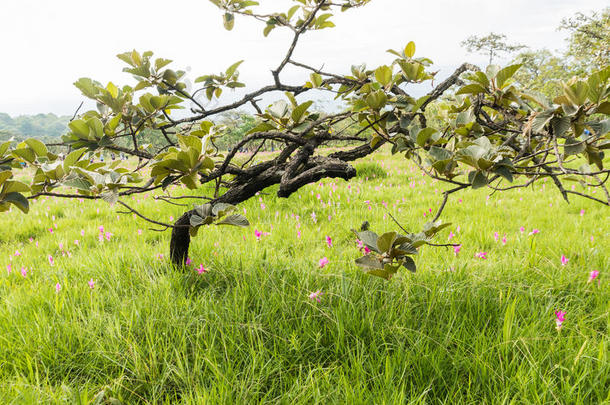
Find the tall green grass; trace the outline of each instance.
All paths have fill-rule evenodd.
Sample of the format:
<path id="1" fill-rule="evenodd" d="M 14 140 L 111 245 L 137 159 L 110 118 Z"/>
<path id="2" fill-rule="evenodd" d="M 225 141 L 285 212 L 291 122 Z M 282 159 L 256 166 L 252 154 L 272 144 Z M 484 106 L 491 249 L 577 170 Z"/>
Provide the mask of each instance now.
<path id="1" fill-rule="evenodd" d="M 102 202 L 37 201 L 29 215 L 13 212 L 0 216 L 0 403 L 110 403 L 113 398 L 124 403 L 545 403 L 596 404 L 610 402 L 610 363 L 608 357 L 610 310 L 608 209 L 580 199 L 567 206 L 550 184 L 488 196 L 483 189 L 454 195 L 442 217 L 454 224 L 438 237 L 438 243 L 446 243 L 450 230 L 464 247 L 456 258 L 451 248 L 423 248 L 417 258 L 418 273 L 401 272 L 389 282 L 362 274 L 353 261 L 360 256 L 351 230 L 367 219 L 377 233 L 397 229 L 389 214 L 415 232 L 430 218 L 429 209 L 435 210 L 444 186 L 429 180 L 399 157 L 384 156 L 373 163 L 386 174 L 347 182 L 330 180 L 304 188 L 289 199 L 276 199 L 273 189 L 241 205 L 253 225 L 249 228 L 212 227 L 201 230 L 190 247 L 193 264 L 187 269 L 174 269 L 167 260 L 168 234 L 149 230 L 149 225 L 129 215 L 117 218 L 117 209 Z M 179 217 L 184 209 L 153 200 L 151 195 L 130 200 L 143 214 L 164 221 Z M 555 329 L 554 310 L 568 311 L 561 331 Z M 109 240 L 98 240 L 100 225 L 113 234 Z M 591 270 L 601 271 L 595 283 L 586 283 Z M 310 292 L 322 290 L 320 302 L 308 298 Z M 488 251 L 487 260 L 475 258 L 474 253 Z M 317 267 L 321 257 L 330 259 L 327 267 Z M 562 253 L 570 259 L 566 267 L 559 263 Z M 257 241 L 254 229 L 269 233 Z M 200 274 L 194 269 L 203 264 L 207 272 Z M 373 168 L 372 159 L 358 165 Z M 327 247 L 325 236 L 331 236 L 333 247 Z M 528 235 L 536 227 L 541 233 Z"/>

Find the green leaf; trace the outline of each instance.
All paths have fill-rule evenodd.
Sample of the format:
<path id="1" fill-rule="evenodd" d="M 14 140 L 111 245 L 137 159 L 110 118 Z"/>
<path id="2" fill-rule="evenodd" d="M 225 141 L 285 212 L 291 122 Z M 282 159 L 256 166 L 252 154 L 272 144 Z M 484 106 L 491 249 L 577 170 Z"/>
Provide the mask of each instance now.
<path id="1" fill-rule="evenodd" d="M 404 262 L 402 265 L 410 271 L 412 272 L 416 272 L 416 266 L 415 262 L 412 258 L 408 256 L 404 256 Z"/>
<path id="2" fill-rule="evenodd" d="M 355 260 L 355 263 L 361 267 L 377 269 L 383 269 L 383 265 L 381 261 L 371 255 L 366 255 L 364 256 L 359 258 Z"/>
<path id="3" fill-rule="evenodd" d="M 2 201 L 11 203 L 23 212 L 28 214 L 29 210 L 29 202 L 27 198 L 21 194 L 17 192 L 13 192 L 5 195 Z"/>
<path id="4" fill-rule="evenodd" d="M 427 127 L 423 129 L 417 134 L 417 141 L 416 141 L 418 145 L 423 147 L 426 143 L 429 138 L 434 134 L 438 132 L 435 128 Z"/>
<path id="5" fill-rule="evenodd" d="M 567 137 L 564 146 L 564 155 L 566 156 L 573 155 L 577 155 L 583 153 L 586 149 L 586 144 L 571 137 Z"/>
<path id="6" fill-rule="evenodd" d="M 378 82 L 383 86 L 385 87 L 389 85 L 391 83 L 392 79 L 392 70 L 389 66 L 384 65 L 379 67 L 375 70 L 375 77 Z"/>
<path id="7" fill-rule="evenodd" d="M 377 240 L 377 246 L 380 252 L 385 252 L 389 251 L 392 247 L 395 240 L 396 240 L 397 234 L 396 232 L 387 232 L 380 236 Z"/>
<path id="8" fill-rule="evenodd" d="M 378 110 L 382 108 L 386 105 L 387 101 L 387 96 L 383 90 L 379 90 L 371 93 L 366 97 L 366 103 L 371 109 Z"/>
<path id="9" fill-rule="evenodd" d="M 307 110 L 313 103 L 311 100 L 299 105 L 293 109 L 291 116 L 293 121 L 298 124 L 300 122 L 303 115 Z"/>
<path id="10" fill-rule="evenodd" d="M 12 177 L 12 172 L 11 170 L 8 170 L 4 171 L 0 171 L 0 185 L 6 181 L 8 179 Z"/>
<path id="11" fill-rule="evenodd" d="M 228 13 L 228 12 L 223 15 L 223 24 L 226 30 L 230 31 L 233 29 L 235 21 L 234 19 L 234 15 L 232 13 Z"/>
<path id="12" fill-rule="evenodd" d="M 220 225 L 229 225 L 241 227 L 246 227 L 250 225 L 250 224 L 247 218 L 240 214 L 233 214 L 226 217 L 220 221 L 215 224 Z"/>
<path id="13" fill-rule="evenodd" d="M 481 188 L 487 185 L 487 179 L 484 173 L 480 171 L 471 171 L 468 176 L 468 177 L 473 189 L 476 189 Z"/>
<path id="14" fill-rule="evenodd" d="M 204 221 L 202 217 L 197 215 L 191 215 L 189 221 L 190 219 L 190 223 L 191 227 L 197 227 L 203 225 Z"/>
<path id="15" fill-rule="evenodd" d="M 414 42 L 412 41 L 410 41 L 406 46 L 404 50 L 405 56 L 409 58 L 412 58 L 414 55 L 416 50 L 416 46 Z"/>
<path id="16" fill-rule="evenodd" d="M 42 157 L 46 157 L 48 153 L 47 147 L 46 147 L 44 143 L 43 143 L 37 139 L 31 138 L 25 140 L 25 142 L 29 147 L 33 149 L 37 156 Z"/>
<path id="17" fill-rule="evenodd" d="M 471 94 L 475 95 L 478 94 L 483 93 L 487 90 L 482 86 L 478 84 L 474 83 L 465 86 L 460 89 L 456 92 L 456 95 L 467 94 Z"/>
<path id="18" fill-rule="evenodd" d="M 522 65 L 523 64 L 514 64 L 516 65 L 511 65 L 506 67 L 502 69 L 497 73 L 495 77 L 496 81 L 496 85 L 499 89 L 503 88 L 506 81 L 510 79 L 518 70 Z"/>
<path id="19" fill-rule="evenodd" d="M 9 181 L 4 182 L 2 190 L 3 194 L 7 194 L 15 192 L 29 192 L 31 191 L 30 187 L 22 182 L 18 181 L 13 181 L 7 180 Z"/>
<path id="20" fill-rule="evenodd" d="M 543 111 L 537 114 L 533 120 L 531 128 L 534 133 L 540 132 L 544 127 L 551 119 L 554 115 L 554 110 L 552 109 L 548 109 L 550 110 Z"/>
<path id="21" fill-rule="evenodd" d="M 375 233 L 371 231 L 361 231 L 356 233 L 359 239 L 370 249 L 376 252 L 380 253 L 380 252 L 377 246 L 377 243 L 379 236 Z"/>
<path id="22" fill-rule="evenodd" d="M 82 139 L 88 139 L 90 129 L 89 128 L 85 121 L 78 119 L 71 121 L 68 125 L 72 132 Z"/>
<path id="23" fill-rule="evenodd" d="M 243 64 L 243 60 L 240 60 L 232 65 L 227 69 L 225 73 L 228 78 L 232 77 L 242 62 Z"/>
<path id="24" fill-rule="evenodd" d="M 212 215 L 216 217 L 221 217 L 225 215 L 230 212 L 234 211 L 236 208 L 234 205 L 226 203 L 218 203 L 213 206 L 212 211 Z"/>

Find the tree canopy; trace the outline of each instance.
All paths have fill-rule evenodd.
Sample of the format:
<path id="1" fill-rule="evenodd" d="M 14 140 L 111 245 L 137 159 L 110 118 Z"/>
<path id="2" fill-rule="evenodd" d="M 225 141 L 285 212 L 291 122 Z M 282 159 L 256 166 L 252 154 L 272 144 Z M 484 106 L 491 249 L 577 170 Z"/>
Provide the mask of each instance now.
<path id="1" fill-rule="evenodd" d="M 356 261 L 368 273 L 389 279 L 401 266 L 414 271 L 416 266 L 412 258 L 421 246 L 430 245 L 435 234 L 448 225 L 439 220 L 450 195 L 466 188 L 488 188 L 491 193 L 529 185 L 549 177 L 567 202 L 572 194 L 610 206 L 610 197 L 606 185 L 610 172 L 604 161 L 604 151 L 610 147 L 610 68 L 606 61 L 585 78 L 575 78 L 561 84 L 561 94 L 553 99 L 522 89 L 514 79 L 522 64 L 503 66 L 490 65 L 485 69 L 466 63 L 420 98 L 411 96 L 410 86 L 433 81 L 436 73 L 429 71 L 432 60 L 417 56 L 415 42 L 408 42 L 403 49 L 388 51 L 394 60 L 377 67 L 353 66 L 348 74 L 324 71 L 294 59 L 294 50 L 306 32 L 331 28 L 334 13 L 364 6 L 369 0 L 294 0 L 292 7 L 282 13 L 258 14 L 256 1 L 212 0 L 221 10 L 225 28 L 232 29 L 238 15 L 261 21 L 265 36 L 276 28 L 289 30 L 294 34 L 283 58 L 272 71 L 270 84 L 247 94 L 238 100 L 207 109 L 201 102 L 200 95 L 215 101 L 224 91 L 245 86 L 239 79 L 240 60 L 220 72 L 204 74 L 194 80 L 200 86 L 191 92 L 187 88 L 184 71 L 169 67 L 173 61 L 135 50 L 118 55 L 135 81 L 130 85 L 103 84 L 89 78 L 79 78 L 75 84 L 85 96 L 97 102 L 98 109 L 85 112 L 72 120 L 60 144 L 71 149 L 63 161 L 37 139 L 0 145 L 0 212 L 15 206 L 27 214 L 30 200 L 43 196 L 91 199 L 101 198 L 171 232 L 170 256 L 177 265 L 186 261 L 190 239 L 205 224 L 248 226 L 247 218 L 235 212 L 235 205 L 276 184 L 278 197 L 288 197 L 305 185 L 329 177 L 348 180 L 357 174 L 351 162 L 371 154 L 384 145 L 415 162 L 425 174 L 448 185 L 435 216 L 422 230 L 393 230 L 380 235 L 364 228 L 355 234 L 372 252 Z M 200 203 L 172 224 L 146 217 L 125 202 L 123 197 L 163 189 L 161 200 L 173 204 L 175 199 L 191 198 Z M 217 146 L 232 132 L 214 118 L 249 105 L 256 108 L 259 122 L 231 142 L 236 142 L 228 153 Z M 313 89 L 331 94 L 348 106 L 344 111 L 330 114 L 311 110 L 313 100 L 307 98 Z M 135 169 L 121 161 L 99 162 L 91 160 L 103 151 L 125 154 L 139 159 Z M 306 83 L 285 83 L 281 75 L 288 65 L 310 73 Z M 15 180 L 15 174 L 25 163 L 35 170 L 28 182 Z M 275 155 L 262 157 L 259 153 L 268 141 L 282 146 Z M 350 146 L 328 153 L 323 147 L 345 140 Z M 261 95 L 276 94 L 277 101 L 267 106 L 259 105 Z M 190 107 L 190 115 L 177 118 L 173 111 Z M 196 191 L 195 195 L 182 195 L 176 184 Z M 570 180 L 583 185 L 578 191 L 564 186 Z M 246 159 L 237 156 L 242 147 L 252 150 Z M 436 103 L 445 96 L 441 107 Z"/>

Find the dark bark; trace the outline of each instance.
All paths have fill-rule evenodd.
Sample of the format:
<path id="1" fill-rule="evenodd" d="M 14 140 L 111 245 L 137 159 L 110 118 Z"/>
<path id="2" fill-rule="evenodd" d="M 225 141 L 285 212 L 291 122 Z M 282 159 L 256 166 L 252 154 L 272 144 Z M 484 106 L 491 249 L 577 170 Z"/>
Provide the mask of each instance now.
<path id="1" fill-rule="evenodd" d="M 333 157 L 316 156 L 311 157 L 311 145 L 304 145 L 302 153 L 296 153 L 290 161 L 270 167 L 263 171 L 252 176 L 236 177 L 226 193 L 210 202 L 213 205 L 221 202 L 236 205 L 252 197 L 258 192 L 272 185 L 281 184 L 277 194 L 279 198 L 286 198 L 305 185 L 328 177 L 348 180 L 356 176 L 356 170 L 346 162 Z M 186 212 L 175 222 L 171 237 L 170 248 L 170 256 L 173 263 L 177 265 L 184 265 L 188 256 L 190 241 L 190 235 L 189 231 L 190 217 L 195 213 L 194 209 Z"/>

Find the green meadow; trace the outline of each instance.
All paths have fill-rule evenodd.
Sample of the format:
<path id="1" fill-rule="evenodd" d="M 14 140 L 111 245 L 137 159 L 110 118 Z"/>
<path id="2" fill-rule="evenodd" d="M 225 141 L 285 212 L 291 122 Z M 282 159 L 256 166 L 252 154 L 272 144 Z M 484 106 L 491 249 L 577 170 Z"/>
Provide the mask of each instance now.
<path id="1" fill-rule="evenodd" d="M 175 269 L 168 260 L 169 233 L 150 229 L 150 224 L 104 202 L 42 198 L 33 203 L 28 216 L 17 210 L 0 215 L 0 404 L 59 403 L 102 404 L 134 403 L 239 404 L 245 403 L 452 404 L 595 404 L 610 403 L 610 288 L 610 230 L 607 207 L 574 196 L 568 205 L 549 180 L 534 187 L 490 194 L 489 189 L 463 191 L 452 195 L 441 219 L 453 224 L 438 234 L 436 244 L 461 243 L 459 254 L 451 247 L 422 247 L 416 258 L 417 272 L 401 271 L 389 281 L 364 274 L 353 261 L 361 255 L 353 232 L 366 220 L 375 232 L 399 231 L 390 214 L 408 231 L 418 232 L 437 209 L 446 185 L 430 180 L 403 158 L 385 152 L 357 163 L 358 177 L 349 182 L 331 179 L 309 185 L 287 199 L 277 199 L 274 187 L 237 207 L 251 222 L 250 228 L 202 227 L 190 246 L 191 265 Z M 179 217 L 188 207 L 166 204 L 150 194 L 124 200 L 145 215 L 165 223 Z M 565 320 L 558 330 L 555 311 L 565 311 Z M 191 206 L 196 200 L 175 200 Z M 591 271 L 600 273 L 589 283 Z"/>

